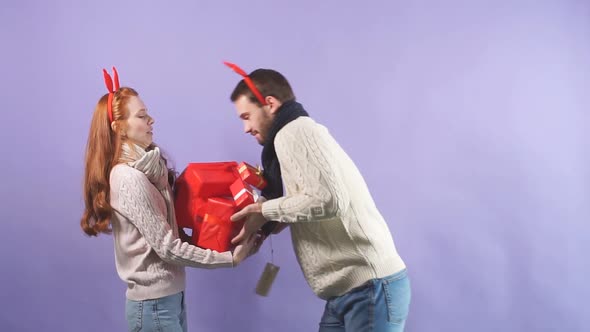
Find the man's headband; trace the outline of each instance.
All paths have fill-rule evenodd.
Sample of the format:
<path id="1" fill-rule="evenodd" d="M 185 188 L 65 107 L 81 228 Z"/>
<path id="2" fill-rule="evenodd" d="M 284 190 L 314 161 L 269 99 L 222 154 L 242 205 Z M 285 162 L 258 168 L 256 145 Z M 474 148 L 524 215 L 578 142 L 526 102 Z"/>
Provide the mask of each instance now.
<path id="1" fill-rule="evenodd" d="M 230 68 L 243 77 L 244 81 L 254 95 L 257 99 L 262 105 L 267 105 L 267 103 L 260 92 L 257 88 L 252 80 L 244 70 L 243 70 L 238 66 L 232 63 L 225 61 L 223 63 Z"/>

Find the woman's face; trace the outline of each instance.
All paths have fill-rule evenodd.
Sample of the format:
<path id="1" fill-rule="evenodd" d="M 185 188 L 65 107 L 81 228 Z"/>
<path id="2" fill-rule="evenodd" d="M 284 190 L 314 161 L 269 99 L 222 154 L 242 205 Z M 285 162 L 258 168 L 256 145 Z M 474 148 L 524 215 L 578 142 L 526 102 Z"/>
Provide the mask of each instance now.
<path id="1" fill-rule="evenodd" d="M 129 116 L 127 120 L 127 127 L 126 134 L 127 138 L 145 147 L 151 145 L 153 141 L 153 125 L 155 121 L 152 117 L 148 115 L 146 106 L 140 98 L 136 96 L 131 96 L 127 107 L 129 111 Z"/>

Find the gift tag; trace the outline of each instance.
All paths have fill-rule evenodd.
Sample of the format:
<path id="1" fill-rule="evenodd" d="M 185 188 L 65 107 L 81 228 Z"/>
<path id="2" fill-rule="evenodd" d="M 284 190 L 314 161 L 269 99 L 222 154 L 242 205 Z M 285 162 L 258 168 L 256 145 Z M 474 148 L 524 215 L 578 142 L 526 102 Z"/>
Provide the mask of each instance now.
<path id="1" fill-rule="evenodd" d="M 267 263 L 263 272 L 257 284 L 256 289 L 256 294 L 263 296 L 267 296 L 275 279 L 278 272 L 280 268 L 272 263 Z"/>
<path id="2" fill-rule="evenodd" d="M 257 284 L 255 292 L 261 296 L 268 296 L 268 294 L 274 281 L 279 270 L 279 266 L 274 265 L 274 251 L 272 243 L 272 236 L 268 236 L 271 252 L 271 262 L 267 263 L 263 272 Z"/>

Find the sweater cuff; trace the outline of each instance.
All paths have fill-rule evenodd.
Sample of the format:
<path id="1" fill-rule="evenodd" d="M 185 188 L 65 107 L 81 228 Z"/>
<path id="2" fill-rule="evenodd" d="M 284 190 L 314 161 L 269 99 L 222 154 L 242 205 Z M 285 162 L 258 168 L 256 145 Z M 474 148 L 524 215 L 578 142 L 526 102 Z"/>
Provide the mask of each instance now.
<path id="1" fill-rule="evenodd" d="M 230 267 L 232 268 L 236 267 L 235 262 L 234 264 L 233 253 L 233 248 L 229 253 L 230 263 Z"/>
<path id="2" fill-rule="evenodd" d="M 232 268 L 236 266 L 234 263 L 233 256 L 233 250 L 225 252 L 221 252 L 220 255 L 222 255 L 222 257 L 228 260 L 229 266 L 229 267 L 233 267 Z"/>
<path id="3" fill-rule="evenodd" d="M 281 198 L 274 199 L 266 201 L 262 203 L 262 213 L 265 219 L 275 221 L 280 221 L 279 205 L 285 197 L 281 197 Z"/>

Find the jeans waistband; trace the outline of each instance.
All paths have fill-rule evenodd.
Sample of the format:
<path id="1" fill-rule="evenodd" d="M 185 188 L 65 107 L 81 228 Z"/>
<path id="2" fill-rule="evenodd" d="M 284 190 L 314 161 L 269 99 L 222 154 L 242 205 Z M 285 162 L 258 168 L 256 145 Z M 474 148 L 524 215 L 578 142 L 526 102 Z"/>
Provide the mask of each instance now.
<path id="1" fill-rule="evenodd" d="M 391 275 L 380 278 L 371 279 L 361 285 L 350 290 L 346 293 L 342 295 L 330 298 L 330 300 L 358 291 L 362 290 L 369 287 L 372 287 L 381 282 L 387 283 L 391 283 L 402 279 L 407 276 L 407 270 L 405 267 L 404 269 Z"/>

